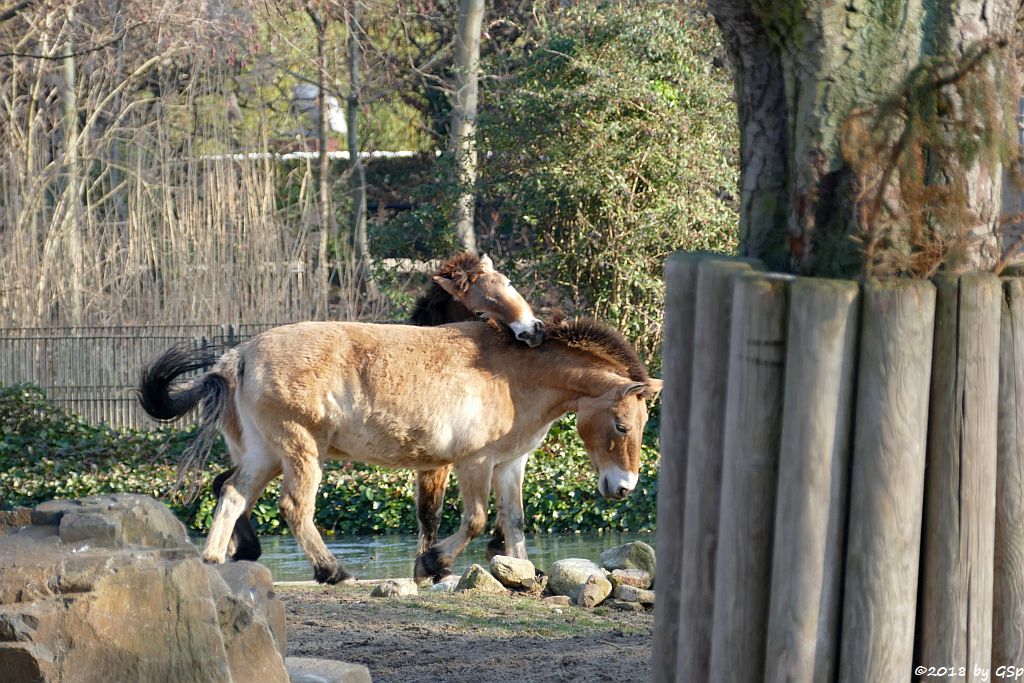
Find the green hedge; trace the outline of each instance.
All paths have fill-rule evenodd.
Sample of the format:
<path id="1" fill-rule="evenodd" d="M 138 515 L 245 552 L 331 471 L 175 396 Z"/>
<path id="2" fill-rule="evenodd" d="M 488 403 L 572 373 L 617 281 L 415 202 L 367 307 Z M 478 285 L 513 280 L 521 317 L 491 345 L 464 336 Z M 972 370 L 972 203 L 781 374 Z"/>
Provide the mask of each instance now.
<path id="1" fill-rule="evenodd" d="M 148 494 L 166 503 L 195 534 L 207 532 L 215 504 L 208 484 L 228 463 L 227 455 L 220 443 L 203 475 L 202 494 L 190 503 L 176 486 L 176 459 L 191 437 L 192 429 L 163 428 L 152 431 L 120 429 L 92 425 L 55 407 L 36 386 L 0 387 L 0 507 L 32 506 L 52 498 L 73 498 L 102 493 L 127 492 Z M 639 484 L 633 495 L 623 504 L 608 503 L 596 493 L 596 479 L 570 416 L 555 424 L 544 444 L 529 460 L 524 488 L 524 505 L 528 532 L 619 530 L 654 530 L 657 465 L 657 414 L 648 425 Z M 328 464 L 317 502 L 316 523 L 326 533 L 362 534 L 415 533 L 414 477 L 410 471 L 385 469 L 352 463 Z M 253 510 L 260 534 L 287 532 L 277 508 L 279 485 L 275 480 Z M 446 534 L 458 527 L 460 508 L 456 486 L 449 487 L 441 530 Z"/>

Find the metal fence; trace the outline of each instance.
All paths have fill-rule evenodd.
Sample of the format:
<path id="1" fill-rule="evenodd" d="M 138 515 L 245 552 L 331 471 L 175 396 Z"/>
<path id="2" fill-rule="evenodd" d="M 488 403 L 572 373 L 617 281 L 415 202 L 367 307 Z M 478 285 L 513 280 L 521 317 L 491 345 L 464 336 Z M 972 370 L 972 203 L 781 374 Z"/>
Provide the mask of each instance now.
<path id="1" fill-rule="evenodd" d="M 0 328 L 0 387 L 29 382 L 39 385 L 53 403 L 94 423 L 104 422 L 113 426 L 141 428 L 153 427 L 156 423 L 141 411 L 135 392 L 142 368 L 169 347 L 180 344 L 215 345 L 227 348 L 274 325 L 258 324 L 129 326 L 24 328 Z"/>

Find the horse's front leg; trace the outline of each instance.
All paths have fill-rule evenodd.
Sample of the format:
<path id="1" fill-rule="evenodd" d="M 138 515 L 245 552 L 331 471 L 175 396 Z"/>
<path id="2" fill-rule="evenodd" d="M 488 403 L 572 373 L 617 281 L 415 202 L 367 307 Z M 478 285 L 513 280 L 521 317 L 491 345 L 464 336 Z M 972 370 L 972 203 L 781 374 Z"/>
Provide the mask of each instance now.
<path id="1" fill-rule="evenodd" d="M 448 573 L 455 560 L 473 538 L 479 535 L 487 526 L 487 509 L 490 491 L 492 466 L 489 460 L 482 459 L 456 467 L 463 504 L 463 517 L 460 527 L 456 533 L 437 543 L 431 548 L 417 557 L 415 569 L 416 579 L 431 577 L 438 580 Z"/>
<path id="2" fill-rule="evenodd" d="M 493 480 L 497 510 L 495 538 L 488 546 L 488 555 L 502 554 L 521 559 L 528 559 L 525 542 L 525 518 L 523 508 L 522 489 L 529 452 L 515 459 L 498 464 L 494 467 Z"/>

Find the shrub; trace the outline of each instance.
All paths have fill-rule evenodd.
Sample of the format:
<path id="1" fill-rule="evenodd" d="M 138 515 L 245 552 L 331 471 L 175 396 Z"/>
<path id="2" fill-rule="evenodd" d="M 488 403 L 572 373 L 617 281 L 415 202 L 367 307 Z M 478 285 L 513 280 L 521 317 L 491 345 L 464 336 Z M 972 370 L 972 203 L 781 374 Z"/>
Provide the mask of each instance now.
<path id="1" fill-rule="evenodd" d="M 215 505 L 209 484 L 229 459 L 221 443 L 204 473 L 201 497 L 189 502 L 176 487 L 176 460 L 195 430 L 164 427 L 153 431 L 120 429 L 91 425 L 56 408 L 37 387 L 22 385 L 0 389 L 0 505 L 29 507 L 53 498 L 74 498 L 102 493 L 125 492 L 148 494 L 166 503 L 194 534 L 208 531 Z M 638 491 L 625 503 L 612 505 L 596 494 L 596 482 L 570 417 L 556 424 L 542 449 L 534 454 L 528 467 L 523 494 L 528 532 L 654 529 L 656 474 L 656 420 L 649 427 Z M 326 534 L 416 533 L 413 473 L 350 463 L 334 463 L 327 466 L 316 507 L 316 523 Z M 260 533 L 271 534 L 287 531 L 276 504 L 280 486 L 275 480 L 255 507 L 252 515 Z M 442 530 L 447 534 L 459 526 L 460 510 L 457 492 L 453 486 L 446 498 Z"/>
<path id="2" fill-rule="evenodd" d="M 662 323 L 663 288 L 662 271 L 667 255 L 676 249 L 734 251 L 736 242 L 737 213 L 729 198 L 737 186 L 736 117 L 728 72 L 713 65 L 719 36 L 707 14 L 665 3 L 584 3 L 534 27 L 519 55 L 489 68 L 499 83 L 485 91 L 480 119 L 480 148 L 489 152 L 481 172 L 482 201 L 498 202 L 505 232 L 526 226 L 532 235 L 531 256 L 537 279 L 560 288 L 577 307 L 620 328 L 656 366 Z"/>

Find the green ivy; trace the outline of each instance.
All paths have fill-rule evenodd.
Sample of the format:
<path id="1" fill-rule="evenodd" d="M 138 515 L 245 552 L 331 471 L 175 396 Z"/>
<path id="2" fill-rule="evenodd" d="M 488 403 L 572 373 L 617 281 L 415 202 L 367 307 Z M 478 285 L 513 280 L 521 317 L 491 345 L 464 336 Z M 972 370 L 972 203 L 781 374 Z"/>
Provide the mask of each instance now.
<path id="1" fill-rule="evenodd" d="M 195 430 L 165 427 L 150 431 L 95 426 L 54 406 L 36 386 L 0 387 L 0 507 L 33 506 L 47 500 L 119 492 L 143 493 L 163 501 L 196 535 L 208 532 L 216 502 L 211 496 L 211 479 L 226 467 L 228 456 L 219 443 L 207 470 L 201 473 L 201 495 L 191 502 L 176 486 L 178 457 Z M 596 493 L 596 479 L 571 416 L 556 423 L 542 447 L 531 456 L 523 491 L 527 532 L 620 530 L 645 531 L 654 530 L 657 475 L 657 413 L 647 427 L 638 488 L 625 503 L 610 503 Z M 316 524 L 327 534 L 416 533 L 414 476 L 410 471 L 385 469 L 354 463 L 330 463 L 326 468 L 316 507 Z M 278 510 L 279 481 L 272 482 L 253 510 L 253 518 L 261 535 L 288 532 Z M 445 500 L 442 533 L 449 533 L 457 528 L 461 513 L 455 478 Z"/>

